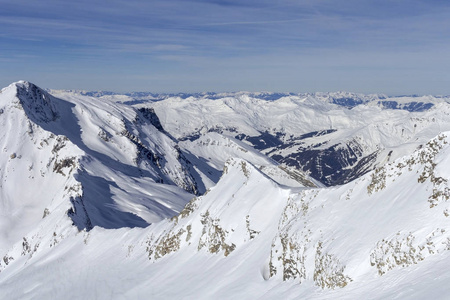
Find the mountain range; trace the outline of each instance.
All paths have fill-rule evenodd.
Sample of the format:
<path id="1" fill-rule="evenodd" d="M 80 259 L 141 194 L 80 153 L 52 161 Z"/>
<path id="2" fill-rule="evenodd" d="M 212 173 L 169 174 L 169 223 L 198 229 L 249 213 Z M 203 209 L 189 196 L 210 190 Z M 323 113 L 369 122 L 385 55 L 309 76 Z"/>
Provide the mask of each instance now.
<path id="1" fill-rule="evenodd" d="M 42 89 L 29 82 L 19 81 L 0 91 L 1 154 L 0 163 L 0 299 L 7 299 L 280 299 L 429 299 L 445 299 L 450 291 L 450 273 L 447 266 L 450 258 L 450 174 L 447 167 L 450 162 L 450 98 L 443 96 L 407 96 L 365 95 L 342 92 L 305 94 L 285 93 L 219 93 L 173 94 L 90 92 Z"/>

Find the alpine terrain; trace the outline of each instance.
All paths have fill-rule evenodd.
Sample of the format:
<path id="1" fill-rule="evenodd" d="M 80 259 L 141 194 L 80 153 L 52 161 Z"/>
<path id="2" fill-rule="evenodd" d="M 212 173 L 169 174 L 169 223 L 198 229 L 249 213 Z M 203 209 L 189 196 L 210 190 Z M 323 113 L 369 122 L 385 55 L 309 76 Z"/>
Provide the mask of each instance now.
<path id="1" fill-rule="evenodd" d="M 92 92 L 42 89 L 29 82 L 19 81 L 0 91 L 0 299 L 387 299 L 447 299 L 450 292 L 450 106 L 450 98 L 441 96 L 407 96 L 365 95 L 341 92 L 306 94 L 254 93 L 244 92 L 230 93 L 169 94 Z"/>

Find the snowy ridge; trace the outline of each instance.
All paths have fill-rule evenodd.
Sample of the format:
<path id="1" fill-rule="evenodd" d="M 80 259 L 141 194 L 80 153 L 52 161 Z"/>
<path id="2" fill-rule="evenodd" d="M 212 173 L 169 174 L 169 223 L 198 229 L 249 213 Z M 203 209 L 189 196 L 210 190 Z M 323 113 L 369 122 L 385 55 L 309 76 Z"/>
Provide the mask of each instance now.
<path id="1" fill-rule="evenodd" d="M 168 232 L 164 229 L 164 235 L 148 240 L 148 251 L 150 260 L 156 260 L 180 248 L 193 245 L 194 249 L 201 250 L 211 253 L 220 253 L 227 256 L 246 242 L 252 240 L 261 232 L 265 232 L 271 229 L 271 222 L 266 218 L 256 217 L 261 216 L 277 215 L 276 211 L 280 209 L 280 200 L 288 196 L 288 191 L 279 189 L 277 184 L 271 180 L 246 161 L 237 159 L 230 159 L 225 166 L 223 175 L 217 186 L 211 189 L 206 196 L 192 199 L 182 212 L 171 220 L 172 228 Z M 264 196 L 254 191 L 264 185 Z M 219 198 L 223 201 L 212 200 Z"/>
<path id="2" fill-rule="evenodd" d="M 432 255 L 439 255 L 446 260 L 450 251 L 449 205 L 450 193 L 448 182 L 449 174 L 444 169 L 448 159 L 448 133 L 434 139 L 412 156 L 400 159 L 350 184 L 337 188 L 291 192 L 266 183 L 263 195 L 255 192 L 254 187 L 261 186 L 263 177 L 244 161 L 231 161 L 226 165 L 227 174 L 212 191 L 201 199 L 194 199 L 177 218 L 173 219 L 170 231 L 164 230 L 162 236 L 152 236 L 148 243 L 149 259 L 155 260 L 189 246 L 200 251 L 219 253 L 226 257 L 239 251 L 256 256 L 263 254 L 256 265 L 265 264 L 260 275 L 266 280 L 273 278 L 302 284 L 309 281 L 323 289 L 343 288 L 364 278 L 381 277 L 392 270 L 401 269 L 420 263 Z M 233 184 L 227 176 L 243 180 L 243 186 L 237 191 L 232 188 Z M 219 203 L 206 201 L 212 199 L 224 199 Z M 243 251 L 242 247 L 249 247 L 254 250 Z M 242 257 L 243 262 L 254 258 Z M 232 205 L 239 201 L 239 208 Z M 405 192 L 404 186 L 412 187 Z M 253 191 L 250 198 L 247 193 Z M 252 204 L 248 199 L 254 199 Z"/>
<path id="3" fill-rule="evenodd" d="M 38 124 L 56 121 L 57 112 L 50 95 L 41 92 L 33 86 L 21 82 L 2 90 L 0 97 L 1 112 L 0 120 L 3 131 L 1 138 L 2 158 L 0 162 L 1 176 L 1 213 L 0 228 L 2 228 L 0 243 L 0 249 L 4 251 L 30 231 L 44 217 L 54 211 L 66 211 L 71 207 L 70 200 L 80 196 L 81 190 L 80 184 L 74 177 L 79 167 L 79 159 L 84 153 L 63 135 L 56 135 L 43 129 Z"/>

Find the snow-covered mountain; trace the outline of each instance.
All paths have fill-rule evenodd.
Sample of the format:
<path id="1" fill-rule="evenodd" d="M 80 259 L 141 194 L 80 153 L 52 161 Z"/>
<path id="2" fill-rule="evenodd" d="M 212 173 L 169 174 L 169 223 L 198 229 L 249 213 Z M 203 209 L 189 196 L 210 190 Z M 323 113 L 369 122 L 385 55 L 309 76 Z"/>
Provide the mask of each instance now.
<path id="1" fill-rule="evenodd" d="M 294 97 L 303 98 L 312 97 L 330 103 L 345 107 L 350 109 L 360 105 L 370 104 L 389 109 L 397 109 L 406 110 L 412 112 L 424 111 L 433 107 L 436 101 L 441 101 L 450 102 L 450 96 L 421 96 L 417 95 L 403 96 L 396 96 L 390 97 L 383 94 L 365 94 L 345 92 L 331 92 L 325 93 L 321 92 L 313 93 L 285 93 L 263 92 L 230 92 L 216 93 L 212 92 L 192 93 L 164 93 L 136 92 L 126 93 L 122 94 L 108 91 L 92 91 L 70 90 L 51 90 L 47 90 L 52 93 L 70 93 L 80 95 L 96 97 L 108 99 L 127 104 L 132 105 L 144 103 L 151 101 L 159 101 L 171 98 L 187 99 L 190 98 L 215 100 L 225 98 L 239 98 L 243 96 L 264 100 L 276 100 L 287 97 Z"/>
<path id="2" fill-rule="evenodd" d="M 450 258 L 450 174 L 447 167 L 450 162 L 450 132 L 447 128 L 449 111 L 446 101 L 432 101 L 434 106 L 422 112 L 389 109 L 370 102 L 349 109 L 312 96 L 300 99 L 296 95 L 270 101 L 244 96 L 215 99 L 175 98 L 129 106 L 110 99 L 87 96 L 67 91 L 50 94 L 28 82 L 18 82 L 0 92 L 0 123 L 4 130 L 2 134 L 0 221 L 0 299 L 59 299 L 213 299 L 387 299 L 446 299 L 450 289 L 450 273 L 447 266 Z M 326 165 L 329 157 L 339 158 L 355 175 L 342 175 L 348 183 L 327 188 L 305 174 L 312 165 Z M 298 152 L 307 155 L 307 150 L 318 150 L 319 163 L 295 165 L 283 161 L 275 155 L 288 159 Z M 371 164 L 364 161 L 369 153 L 376 153 Z M 364 169 L 356 169 L 354 164 L 365 164 Z M 330 148 L 335 156 L 326 156 Z M 301 154 L 294 161 L 302 162 Z"/>
<path id="3" fill-rule="evenodd" d="M 30 83 L 20 81 L 2 90 L 0 94 L 0 120 L 2 131 L 0 141 L 3 154 L 0 161 L 1 174 L 0 223 L 1 232 L 0 249 L 4 251 L 36 225 L 37 221 L 54 213 L 61 217 L 68 217 L 80 229 L 101 226 L 105 228 L 142 227 L 178 213 L 197 190 L 196 183 L 189 170 L 190 164 L 181 152 L 173 139 L 151 124 L 151 119 L 145 110 L 138 110 L 118 104 L 101 102 L 93 98 L 68 98 L 64 100 L 56 98 Z M 170 185 L 160 185 L 161 181 Z"/>

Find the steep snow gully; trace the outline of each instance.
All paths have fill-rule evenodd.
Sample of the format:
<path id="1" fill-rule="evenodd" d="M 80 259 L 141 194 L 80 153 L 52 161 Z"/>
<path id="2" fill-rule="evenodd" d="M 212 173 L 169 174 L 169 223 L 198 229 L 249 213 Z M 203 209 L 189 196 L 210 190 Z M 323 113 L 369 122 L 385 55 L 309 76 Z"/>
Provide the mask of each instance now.
<path id="1" fill-rule="evenodd" d="M 231 299 L 447 299 L 450 292 L 450 171 L 450 108 L 446 97 L 399 97 L 395 99 L 380 95 L 332 94 L 294 94 L 246 93 L 179 95 L 88 93 L 69 91 L 45 91 L 30 83 L 21 81 L 1 89 L 0 99 L 0 299 Z"/>

